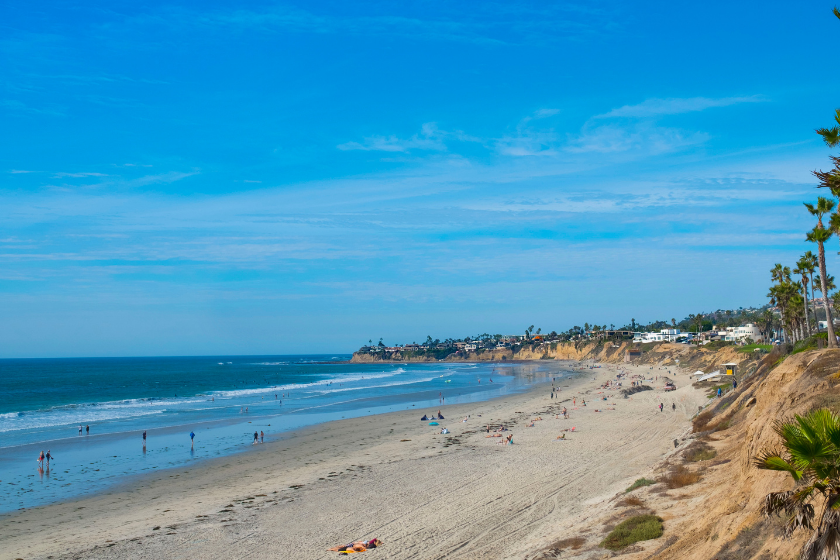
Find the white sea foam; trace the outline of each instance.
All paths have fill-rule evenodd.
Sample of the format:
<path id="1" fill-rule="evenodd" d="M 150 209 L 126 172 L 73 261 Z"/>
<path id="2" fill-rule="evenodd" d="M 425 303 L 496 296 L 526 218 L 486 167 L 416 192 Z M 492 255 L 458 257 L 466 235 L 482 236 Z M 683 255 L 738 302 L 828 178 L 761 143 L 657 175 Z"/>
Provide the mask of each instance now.
<path id="1" fill-rule="evenodd" d="M 439 379 L 438 377 L 428 377 L 430 378 L 425 378 L 401 381 L 400 382 L 388 383 L 374 385 L 359 387 L 354 387 L 331 389 L 325 390 L 320 392 L 319 395 L 331 394 L 333 393 L 363 390 L 397 386 L 414 384 L 432 381 Z"/>
<path id="2" fill-rule="evenodd" d="M 194 396 L 178 398 L 142 398 L 90 403 L 67 404 L 40 410 L 0 413 L 0 433 L 20 430 L 83 425 L 99 422 L 122 420 L 162 413 L 204 409 L 208 408 L 206 404 L 211 398 L 227 402 L 227 407 L 243 398 L 290 391 L 302 393 L 294 396 L 305 397 L 308 393 L 313 397 L 337 392 L 367 390 L 383 387 L 427 382 L 436 378 L 407 379 L 382 384 L 361 382 L 392 378 L 406 373 L 405 368 L 400 367 L 390 370 L 381 370 L 368 373 L 341 374 L 309 383 L 294 383 L 265 387 L 257 387 L 245 389 L 212 391 Z"/>
<path id="3" fill-rule="evenodd" d="M 31 413 L 15 413 L 15 418 L 0 418 L 0 433 L 19 430 L 48 428 L 52 427 L 84 425 L 97 422 L 120 420 L 136 417 L 160 414 L 166 409 L 155 408 L 146 410 L 118 409 L 89 410 L 83 411 L 77 409 L 44 413 L 35 412 Z"/>
<path id="4" fill-rule="evenodd" d="M 263 387 L 235 390 L 214 391 L 209 394 L 217 398 L 233 398 L 245 396 L 281 392 L 285 392 L 295 390 L 306 390 L 337 383 L 350 383 L 356 381 L 392 377 L 406 372 L 402 367 L 389 372 L 360 375 L 354 375 L 342 377 L 339 376 L 308 383 L 300 383 L 279 385 L 270 387 Z"/>

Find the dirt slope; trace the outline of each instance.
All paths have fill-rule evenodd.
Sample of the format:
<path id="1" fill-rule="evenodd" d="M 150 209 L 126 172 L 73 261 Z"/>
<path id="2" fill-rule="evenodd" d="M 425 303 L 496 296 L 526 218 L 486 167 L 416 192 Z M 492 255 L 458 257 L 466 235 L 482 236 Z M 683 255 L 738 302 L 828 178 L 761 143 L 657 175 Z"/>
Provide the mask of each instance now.
<path id="1" fill-rule="evenodd" d="M 677 450 L 647 477 L 660 481 L 680 465 L 701 476 L 700 482 L 671 490 L 662 482 L 611 498 L 593 508 L 588 517 L 570 527 L 557 530 L 557 543 L 535 558 L 605 558 L 619 554 L 626 559 L 687 560 L 760 560 L 796 558 L 806 536 L 802 532 L 789 541 L 781 540 L 782 521 L 778 518 L 764 519 L 759 512 L 766 493 L 793 488 L 788 475 L 756 469 L 752 460 L 763 448 L 776 446 L 779 440 L 772 428 L 775 421 L 824 405 L 836 410 L 840 404 L 840 350 L 815 350 L 788 357 L 774 368 L 780 357 L 774 354 L 765 357 L 755 373 L 741 383 L 736 391 L 714 401 L 695 421 L 695 433 L 683 440 Z M 601 540 L 622 518 L 651 511 L 665 520 L 665 532 L 661 538 L 631 546 L 618 554 L 598 547 Z M 696 447 L 703 444 L 713 447 L 717 454 L 713 459 L 687 463 L 683 451 L 690 445 Z M 626 503 L 627 496 L 638 498 L 642 503 Z"/>

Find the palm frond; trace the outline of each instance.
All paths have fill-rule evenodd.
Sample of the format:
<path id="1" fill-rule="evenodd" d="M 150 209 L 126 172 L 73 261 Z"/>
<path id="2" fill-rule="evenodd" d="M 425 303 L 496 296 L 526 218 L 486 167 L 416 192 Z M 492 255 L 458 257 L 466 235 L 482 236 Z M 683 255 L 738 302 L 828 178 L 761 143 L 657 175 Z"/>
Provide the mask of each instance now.
<path id="1" fill-rule="evenodd" d="M 803 500 L 800 492 L 792 491 L 771 493 L 766 496 L 761 508 L 761 514 L 768 517 L 777 514 L 783 514 L 787 516 L 785 527 L 785 538 L 789 538 L 797 529 L 812 529 L 813 522 L 815 511 L 812 504 Z"/>
<path id="2" fill-rule="evenodd" d="M 813 530 L 813 520 L 815 516 L 815 511 L 813 505 L 809 503 L 803 504 L 798 504 L 788 512 L 789 516 L 785 524 L 784 531 L 785 538 L 790 538 L 795 531 L 799 529 Z"/>
<path id="3" fill-rule="evenodd" d="M 816 131 L 823 139 L 827 146 L 831 147 L 835 147 L 840 141 L 840 127 L 835 126 L 831 128 L 824 128 L 816 129 Z"/>
<path id="4" fill-rule="evenodd" d="M 838 495 L 834 495 L 829 501 L 829 505 L 825 509 L 820 519 L 820 523 L 803 548 L 800 558 L 802 560 L 840 560 L 840 509 L 831 506 L 836 505 Z"/>
<path id="5" fill-rule="evenodd" d="M 765 470 L 783 471 L 788 473 L 797 481 L 801 480 L 803 476 L 803 472 L 797 469 L 786 460 L 783 457 L 781 452 L 777 450 L 766 450 L 754 458 L 754 465 L 758 468 Z"/>

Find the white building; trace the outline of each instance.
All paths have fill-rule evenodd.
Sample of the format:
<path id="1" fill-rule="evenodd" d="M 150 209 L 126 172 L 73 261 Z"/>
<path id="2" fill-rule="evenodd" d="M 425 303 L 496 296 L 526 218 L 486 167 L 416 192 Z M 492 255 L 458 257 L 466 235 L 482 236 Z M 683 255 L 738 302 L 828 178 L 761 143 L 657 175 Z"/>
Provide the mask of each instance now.
<path id="1" fill-rule="evenodd" d="M 763 340 L 763 336 L 759 328 L 752 323 L 748 323 L 747 325 L 736 327 L 727 327 L 725 331 L 720 331 L 720 336 L 726 341 L 743 341 L 748 338 L 756 342 Z"/>
<path id="2" fill-rule="evenodd" d="M 477 344 L 473 343 L 467 343 L 466 345 L 465 343 L 464 349 L 468 351 L 475 351 L 477 348 Z"/>
<path id="3" fill-rule="evenodd" d="M 634 332 L 634 337 L 633 341 L 636 342 L 646 343 L 653 342 L 662 342 L 667 340 L 666 335 L 659 333 L 648 333 Z"/>
<path id="4" fill-rule="evenodd" d="M 657 333 L 650 333 L 634 332 L 634 336 L 633 341 L 642 343 L 653 342 L 675 342 L 678 340 L 690 340 L 694 337 L 694 333 L 684 333 L 679 329 L 661 329 L 661 331 Z"/>

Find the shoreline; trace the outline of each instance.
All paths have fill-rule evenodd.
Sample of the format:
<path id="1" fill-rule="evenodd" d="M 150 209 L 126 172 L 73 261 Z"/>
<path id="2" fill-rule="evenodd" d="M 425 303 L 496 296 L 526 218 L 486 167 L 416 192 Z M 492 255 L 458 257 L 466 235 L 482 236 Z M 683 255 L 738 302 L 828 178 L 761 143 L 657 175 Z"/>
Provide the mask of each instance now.
<path id="1" fill-rule="evenodd" d="M 412 496 L 402 496 L 404 471 L 415 472 L 409 486 L 428 503 L 447 509 L 455 502 L 468 509 L 474 501 L 462 492 L 484 494 L 509 487 L 508 477 L 499 478 L 499 471 L 508 469 L 507 461 L 497 464 L 500 458 L 508 455 L 523 469 L 530 470 L 534 452 L 542 462 L 555 453 L 578 446 L 578 442 L 555 442 L 552 437 L 535 443 L 532 436 L 551 424 L 557 431 L 569 425 L 590 425 L 597 432 L 613 430 L 607 411 L 600 416 L 585 409 L 574 413 L 570 421 L 547 419 L 531 428 L 522 427 L 523 417 L 557 408 L 575 393 L 595 390 L 587 372 L 601 380 L 614 377 L 617 366 L 602 364 L 602 368 L 571 372 L 558 383 L 564 387 L 559 399 L 549 399 L 544 383 L 521 393 L 500 396 L 486 401 L 439 406 L 447 419 L 439 423 L 452 431 L 445 437 L 417 418 L 428 411 L 420 408 L 322 423 L 286 433 L 283 439 L 260 445 L 248 451 L 142 475 L 95 495 L 5 514 L 0 528 L 1 558 L 72 557 L 81 553 L 85 557 L 172 557 L 167 541 L 186 542 L 208 532 L 224 540 L 252 523 L 269 528 L 278 509 L 282 527 L 297 526 L 294 531 L 270 537 L 290 544 L 305 533 L 308 537 L 296 545 L 302 558 L 325 558 L 325 548 L 362 536 L 377 537 L 394 544 L 412 539 L 386 529 L 389 519 L 406 517 L 398 512 L 376 512 L 387 504 L 385 509 L 414 508 Z M 485 421 L 513 423 L 514 446 L 497 446 L 477 432 Z M 696 407 L 693 403 L 681 413 L 679 422 L 669 416 L 669 430 L 683 433 Z M 650 468 L 649 461 L 642 466 L 635 452 L 618 465 L 619 475 L 630 466 Z M 630 403 L 648 401 L 652 395 L 638 394 L 627 400 L 615 399 L 617 410 Z M 325 511 L 347 512 L 320 528 Z M 494 499 L 514 499 L 517 491 L 510 489 Z M 380 519 L 381 533 L 363 523 Z M 430 488 L 447 487 L 455 480 L 461 484 L 426 495 Z M 417 552 L 393 557 L 431 558 Z M 598 441 L 597 445 L 609 452 L 609 441 Z M 650 366 L 624 368 L 651 372 Z M 667 454 L 671 439 L 658 449 Z M 689 397 L 693 390 L 685 386 L 682 397 Z M 571 439 L 586 442 L 583 432 Z M 208 557 L 222 557 L 212 548 Z M 472 416 L 466 424 L 459 421 L 466 415 Z M 491 510 L 478 517 L 496 516 Z M 485 479 L 494 481 L 487 489 Z"/>
<path id="2" fill-rule="evenodd" d="M 286 438 L 289 434 L 310 426 L 318 426 L 342 419 L 381 415 L 396 411 L 439 406 L 436 391 L 433 398 L 426 392 L 406 393 L 393 402 L 389 397 L 362 395 L 354 397 L 355 406 L 349 409 L 346 402 L 331 403 L 327 406 L 296 406 L 287 410 L 283 408 L 270 413 L 254 410 L 247 414 L 171 424 L 148 429 L 149 439 L 148 456 L 144 445 L 141 455 L 140 434 L 145 427 L 13 444 L 0 450 L 0 477 L 5 484 L 0 489 L 0 515 L 93 495 L 110 489 L 126 480 L 146 474 L 171 469 L 196 467 L 206 461 L 237 454 L 250 449 L 250 435 L 255 429 L 266 433 L 266 442 Z M 535 376 L 529 375 L 527 370 L 513 374 L 509 382 L 490 384 L 484 391 L 460 393 L 461 387 L 443 389 L 449 401 L 458 404 L 474 403 L 519 393 L 544 383 L 553 376 L 574 375 L 567 368 L 555 366 Z M 58 458 L 51 469 L 32 472 L 30 460 L 49 447 Z M 185 435 L 192 431 L 197 432 L 194 450 Z M 482 377 L 490 374 L 486 367 Z"/>

